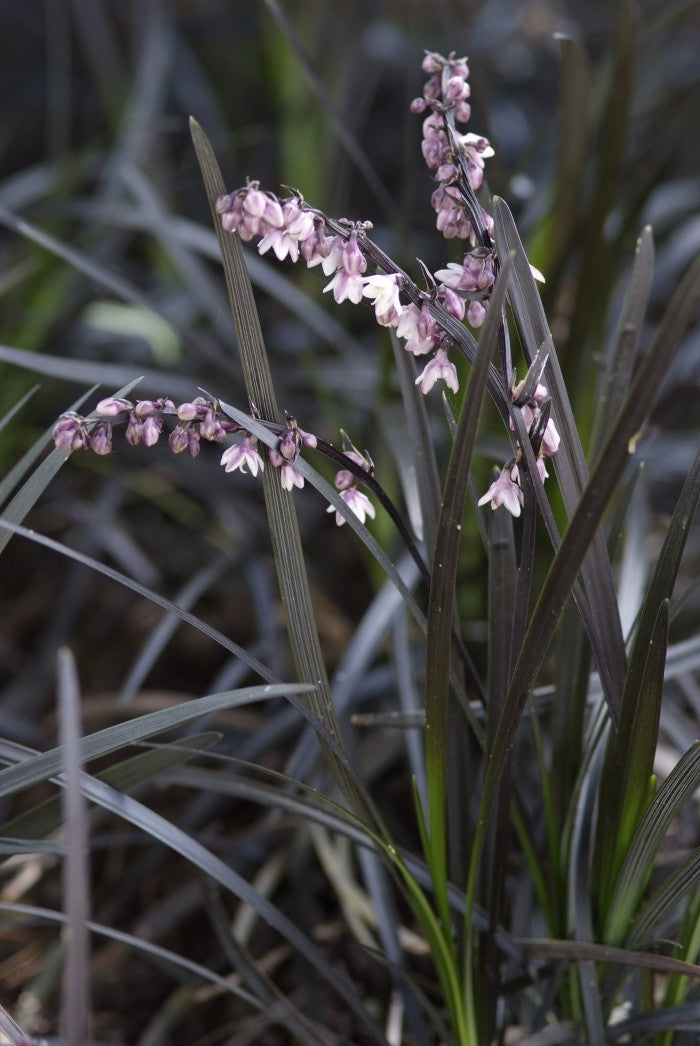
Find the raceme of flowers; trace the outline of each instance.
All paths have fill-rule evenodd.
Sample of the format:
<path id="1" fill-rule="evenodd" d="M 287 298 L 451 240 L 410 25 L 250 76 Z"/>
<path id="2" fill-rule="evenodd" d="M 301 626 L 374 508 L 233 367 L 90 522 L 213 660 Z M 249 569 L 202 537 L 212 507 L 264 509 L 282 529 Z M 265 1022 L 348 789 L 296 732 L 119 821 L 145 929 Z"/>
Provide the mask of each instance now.
<path id="1" fill-rule="evenodd" d="M 252 182 L 217 199 L 216 206 L 223 229 L 247 241 L 258 239 L 258 253 L 272 251 L 279 260 L 304 261 L 309 268 L 319 267 L 329 280 L 324 288 L 337 303 L 371 301 L 378 325 L 392 328 L 408 352 L 427 361 L 416 382 L 425 395 L 441 380 L 455 394 L 459 388 L 456 368 L 448 353 L 455 343 L 430 308 L 433 301 L 441 304 L 449 315 L 476 328 L 484 322 L 495 277 L 496 256 L 491 236 L 493 221 L 473 195 L 482 185 L 485 160 L 494 154 L 487 138 L 461 130 L 471 117 L 467 59 L 428 52 L 421 67 L 428 76 L 422 95 L 411 103 L 412 112 L 424 114 L 422 154 L 438 185 L 430 200 L 437 214 L 437 228 L 446 238 L 468 241 L 471 246 L 459 263 L 451 262 L 433 274 L 425 273 L 430 289 L 424 292 L 367 236 L 372 223 L 333 219 L 307 204 L 297 190 L 282 199 Z M 69 450 L 88 448 L 102 455 L 111 451 L 113 424 L 124 422 L 127 443 L 153 446 L 159 439 L 165 417 L 172 416 L 178 421 L 167 439 L 172 452 L 197 456 L 201 439 L 220 443 L 243 429 L 224 415 L 215 401 L 201 397 L 177 406 L 168 398 L 136 402 L 112 398 L 101 401 L 89 419 L 70 412 L 59 419 L 53 433 L 56 446 Z M 279 470 L 284 489 L 302 488 L 304 481 L 294 462 L 301 446 L 316 447 L 316 438 L 298 428 L 289 416 L 287 431 L 281 433 L 277 449 L 266 449 L 266 461 Z M 360 474 L 341 468 L 334 480 L 341 497 L 363 523 L 375 508 L 358 487 L 362 472 L 372 473 L 371 462 L 350 445 L 343 449 Z M 518 517 L 524 498 L 519 476 L 523 453 L 518 446 L 515 457 L 507 464 L 478 504 L 502 505 Z M 252 434 L 243 431 L 243 438 L 225 449 L 221 461 L 226 471 L 262 472 L 265 461 Z M 547 477 L 544 458 L 557 452 L 559 437 L 549 415 L 543 434 L 535 451 L 540 481 Z M 547 389 L 539 384 L 530 401 L 520 408 L 531 435 L 548 406 Z"/>
<path id="2" fill-rule="evenodd" d="M 265 469 L 265 460 L 279 471 L 281 486 L 287 490 L 304 487 L 304 478 L 294 464 L 301 447 L 313 449 L 319 445 L 316 436 L 301 429 L 291 415 L 287 415 L 287 427 L 270 425 L 271 431 L 281 430 L 276 448 L 264 447 L 265 458 L 258 448 L 258 439 L 224 414 L 217 401 L 199 395 L 192 401 L 176 405 L 169 397 L 132 402 L 124 398 L 110 397 L 100 400 L 91 416 L 85 417 L 75 412 L 67 412 L 60 416 L 51 434 L 56 448 L 68 451 L 86 449 L 103 456 L 111 452 L 114 426 L 125 426 L 124 436 L 128 444 L 152 447 L 160 440 L 166 418 L 177 421 L 168 437 L 169 449 L 176 454 L 186 452 L 193 458 L 199 455 L 201 439 L 215 443 L 224 443 L 231 434 L 240 434 L 243 438 L 229 445 L 222 454 L 221 463 L 226 472 L 238 471 L 256 476 Z M 348 468 L 340 468 L 334 481 L 341 498 L 363 524 L 367 516 L 374 518 L 375 509 L 365 494 L 357 488 L 361 478 Z M 344 457 L 368 474 L 373 472 L 371 461 L 352 447 L 343 451 Z M 329 512 L 336 512 L 336 524 L 341 526 L 346 519 L 330 505 Z"/>

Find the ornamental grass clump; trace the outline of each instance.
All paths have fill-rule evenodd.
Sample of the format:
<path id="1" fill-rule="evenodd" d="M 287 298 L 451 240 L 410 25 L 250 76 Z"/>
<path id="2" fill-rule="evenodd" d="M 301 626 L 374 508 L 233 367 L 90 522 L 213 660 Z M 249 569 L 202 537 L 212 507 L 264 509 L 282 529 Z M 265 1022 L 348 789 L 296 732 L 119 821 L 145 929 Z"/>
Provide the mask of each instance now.
<path id="1" fill-rule="evenodd" d="M 690 266 L 644 352 L 639 338 L 652 262 L 650 229 L 641 232 L 618 336 L 612 344 L 597 392 L 602 402 L 586 455 L 537 285 L 542 276 L 529 262 L 508 204 L 487 194 L 485 177 L 492 144 L 471 127 L 468 60 L 429 51 L 421 66 L 428 78 L 410 110 L 422 119 L 422 155 L 436 185 L 430 200 L 449 261 L 433 272 L 422 261 L 401 267 L 373 240 L 371 221 L 329 216 L 293 188 L 280 195 L 253 179 L 227 190 L 207 137 L 195 120 L 190 128 L 218 236 L 247 397 L 231 405 L 225 388 L 178 403 L 170 395 L 138 400 L 128 388 L 100 400 L 91 412 L 66 411 L 52 428 L 58 466 L 75 450 L 107 456 L 119 442 L 157 454 L 219 457 L 221 497 L 236 498 L 237 471 L 261 481 L 295 679 L 286 684 L 248 652 L 245 663 L 314 731 L 328 775 L 319 777 L 307 739 L 280 771 L 248 786 L 266 810 L 284 811 L 304 826 L 350 923 L 387 979 L 386 997 L 369 1001 L 256 882 L 130 797 L 120 809 L 114 788 L 85 775 L 82 793 L 184 854 L 211 881 L 243 901 L 285 939 L 290 950 L 357 1023 L 351 1039 L 273 983 L 233 932 L 224 951 L 247 1006 L 265 1008 L 296 1042 L 412 1043 L 689 1042 L 700 1033 L 700 839 L 669 869 L 659 864 L 660 847 L 683 806 L 700 786 L 700 744 L 694 739 L 662 782 L 654 770 L 676 580 L 700 490 L 700 458 L 696 458 L 678 497 L 628 636 L 623 631 L 616 590 L 617 544 L 638 478 L 637 449 L 657 391 L 698 308 L 700 263 Z M 241 244 L 285 262 L 319 271 L 319 294 L 370 311 L 393 353 L 408 435 L 401 454 L 416 478 L 417 504 L 409 514 L 367 449 L 361 452 L 344 432 L 340 449 L 280 411 Z M 347 521 L 386 580 L 381 638 L 394 646 L 383 709 L 350 719 L 345 687 L 351 659 L 330 680 L 322 651 L 294 504 L 309 485 L 319 490 L 339 526 Z M 395 809 L 357 759 L 358 733 L 403 727 L 401 808 Z M 83 760 L 202 715 L 194 701 L 189 709 L 83 739 Z M 487 616 L 480 650 L 466 619 L 462 567 L 473 545 L 487 562 Z M 0 796 L 60 773 L 61 754 L 6 752 Z M 201 698 L 208 710 L 260 699 L 259 688 Z M 226 793 L 230 768 L 201 770 L 201 785 Z M 5 533 L 24 533 L 20 516 L 5 512 Z M 405 695 L 419 686 L 424 697 L 411 709 Z M 495 469 L 487 478 L 488 448 L 496 446 Z M 498 416 L 500 436 L 481 438 Z M 332 523 L 319 511 L 316 535 Z M 241 790 L 251 767 L 235 769 Z M 64 663 L 63 690 L 75 686 Z"/>

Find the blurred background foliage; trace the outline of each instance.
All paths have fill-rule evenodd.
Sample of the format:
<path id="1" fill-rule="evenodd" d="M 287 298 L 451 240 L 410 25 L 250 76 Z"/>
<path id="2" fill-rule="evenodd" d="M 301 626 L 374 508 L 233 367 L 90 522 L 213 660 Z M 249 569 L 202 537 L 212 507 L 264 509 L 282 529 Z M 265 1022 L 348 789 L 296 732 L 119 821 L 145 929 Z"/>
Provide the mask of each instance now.
<path id="1" fill-rule="evenodd" d="M 0 417 L 38 380 L 41 387 L 1 435 L 3 473 L 86 388 L 99 381 L 103 395 L 143 373 L 137 395 L 191 399 L 199 386 L 247 410 L 210 219 L 186 121 L 193 114 L 209 135 L 231 189 L 254 177 L 267 187 L 293 186 L 330 215 L 373 220 L 376 240 L 413 274 L 418 256 L 433 270 L 461 253 L 434 232 L 430 179 L 420 156 L 420 120 L 407 111 L 424 80 L 419 65 L 425 48 L 470 56 L 474 131 L 486 134 L 497 152 L 488 170 L 489 190 L 509 201 L 532 256 L 548 280 L 542 293 L 587 445 L 601 365 L 611 342 L 637 236 L 647 222 L 654 226 L 658 261 L 648 315 L 653 323 L 700 244 L 700 3 L 641 0 L 636 4 L 535 0 L 357 0 L 345 5 L 316 0 L 0 0 L 0 88 L 4 101 L 0 140 Z M 197 461 L 120 443 L 107 459 L 75 454 L 37 505 L 29 524 L 113 565 L 190 607 L 285 676 L 286 651 L 259 490 L 254 481 L 222 474 L 215 448 L 205 447 Z M 53 743 L 54 653 L 65 642 L 76 652 L 85 697 L 84 727 L 94 729 L 121 714 L 238 684 L 244 676 L 238 663 L 198 633 L 183 627 L 146 649 L 161 612 L 78 565 L 15 538 L 0 585 L 0 713 L 3 735 L 43 748 Z M 402 427 L 388 338 L 365 308 L 328 303 L 318 275 L 250 255 L 250 267 L 281 404 L 307 428 L 337 443 L 340 426 L 371 452 L 381 481 L 400 499 Z M 646 473 L 635 494 L 642 561 L 659 546 L 654 520 L 671 507 L 699 442 L 700 333 L 694 330 L 677 356 L 640 449 Z M 374 572 L 349 532 L 335 528 L 314 491 L 296 497 L 328 666 L 337 665 L 376 586 Z M 94 906 L 110 922 L 134 922 L 165 874 L 162 865 L 138 885 L 134 867 L 122 881 L 111 850 Z M 292 733 L 291 716 L 264 719 L 256 710 L 234 720 L 245 756 L 278 764 Z M 166 992 L 167 978 L 128 984 L 135 1013 L 111 1014 L 107 976 L 101 1001 L 105 1023 L 128 1041 Z M 16 949 L 6 939 L 2 1000 L 9 1005 L 42 967 L 41 955 L 28 939 L 23 969 L 9 960 Z M 408 802 L 389 771 L 397 747 L 368 732 L 364 758 L 384 780 L 387 800 Z M 483 561 L 477 552 L 465 559 L 471 632 L 478 653 L 484 606 Z M 185 880 L 170 912 L 162 908 L 162 936 L 175 935 L 200 903 Z M 380 663 L 363 681 L 355 708 L 391 708 Z M 672 639 L 696 634 L 700 604 L 696 595 L 673 625 Z M 680 585 L 687 586 L 700 569 L 698 538 L 689 544 Z M 483 457 L 498 460 L 504 439 L 484 426 Z M 309 899 L 308 923 L 323 922 L 326 897 Z M 437 449 L 446 441 L 438 397 L 434 399 Z M 375 531 L 391 545 L 393 533 L 380 518 Z M 47 974 L 43 1003 L 48 1007 L 53 983 Z M 232 831 L 246 837 L 245 817 Z M 251 868 L 259 855 L 249 838 Z"/>

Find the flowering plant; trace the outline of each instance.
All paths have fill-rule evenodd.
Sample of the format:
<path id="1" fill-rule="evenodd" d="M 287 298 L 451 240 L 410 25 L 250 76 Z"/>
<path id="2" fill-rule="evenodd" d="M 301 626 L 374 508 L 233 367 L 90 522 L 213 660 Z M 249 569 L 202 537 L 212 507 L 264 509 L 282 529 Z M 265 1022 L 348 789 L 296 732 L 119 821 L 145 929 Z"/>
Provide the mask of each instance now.
<path id="1" fill-rule="evenodd" d="M 131 398 L 131 387 L 101 399 L 90 414 L 66 411 L 52 427 L 57 463 L 78 449 L 109 455 L 119 426 L 128 445 L 156 449 L 166 437 L 171 452 L 197 459 L 208 442 L 216 446 L 225 473 L 248 473 L 261 481 L 296 681 L 287 685 L 247 650 L 226 646 L 312 726 L 334 787 L 324 799 L 307 749 L 302 743 L 282 774 L 246 794 L 307 818 L 316 851 L 334 876 L 330 837 L 351 843 L 375 944 L 383 950 L 392 999 L 383 1010 L 386 1036 L 359 991 L 354 992 L 291 918 L 216 855 L 135 803 L 118 803 L 104 782 L 89 783 L 89 796 L 180 851 L 281 933 L 361 1022 L 358 1041 L 488 1043 L 530 1034 L 530 1041 L 615 1041 L 651 1030 L 685 1028 L 689 978 L 698 980 L 700 858 L 696 847 L 658 884 L 648 885 L 665 832 L 700 781 L 700 747 L 692 745 L 657 790 L 654 774 L 672 594 L 700 487 L 700 459 L 690 469 L 629 637 L 624 636 L 613 571 L 615 540 L 626 505 L 629 468 L 657 389 L 698 303 L 700 265 L 693 266 L 679 287 L 652 346 L 640 356 L 636 339 L 619 336 L 611 352 L 587 460 L 532 268 L 507 205 L 485 195 L 485 163 L 494 153 L 486 137 L 464 130 L 471 117 L 467 59 L 428 52 L 422 64 L 428 81 L 410 109 L 423 118 L 422 155 L 437 184 L 431 196 L 438 231 L 460 256 L 433 272 L 420 262 L 415 280 L 373 241 L 371 222 L 329 217 L 294 190 L 280 197 L 253 180 L 227 192 L 208 140 L 194 120 L 192 132 L 222 255 L 249 406 L 247 413 L 202 390 L 190 400 Z M 410 423 L 405 454 L 418 475 L 418 511 L 408 524 L 367 452 L 360 452 L 344 434 L 341 450 L 280 412 L 241 244 L 256 243 L 258 252 L 321 270 L 334 303 L 371 308 L 395 350 L 397 379 Z M 320 490 L 339 525 L 347 521 L 385 573 L 393 602 L 378 643 L 391 631 L 397 648 L 390 679 L 390 723 L 423 732 L 406 745 L 413 810 L 402 809 L 400 832 L 395 811 L 363 775 L 348 714 L 346 663 L 328 680 L 292 495 L 308 483 Z M 466 533 L 484 545 L 489 605 L 485 649 L 475 656 L 458 586 Z M 232 949 L 261 1007 L 272 999 L 275 1017 L 300 1041 L 326 1042 L 325 1031 L 268 983 L 237 939 Z M 482 471 L 481 421 L 489 398 L 503 423 L 496 475 L 479 489 L 470 473 Z M 426 404 L 440 388 L 451 442 L 448 461 L 435 461 Z M 409 555 L 394 562 L 366 522 L 381 530 L 377 505 L 390 516 Z M 22 777 L 4 771 L 7 791 L 60 773 L 61 763 L 39 756 Z M 640 328 L 645 297 L 630 293 L 623 310 L 625 335 Z M 262 696 L 253 690 L 204 697 L 208 713 Z M 641 236 L 631 287 L 650 277 L 650 232 Z M 657 997 L 627 970 L 652 970 L 661 979 Z M 159 730 L 186 722 L 200 713 L 193 709 L 157 718 Z M 334 488 L 312 467 L 313 454 L 324 455 L 335 471 Z M 119 742 L 95 734 L 89 752 L 107 755 Z M 658 954 L 668 920 L 673 922 L 674 955 Z M 357 730 L 384 726 L 381 713 L 354 719 Z M 70 658 L 63 654 L 62 692 L 73 693 Z M 127 739 L 150 736 L 151 721 L 132 727 Z M 535 899 L 521 918 L 522 890 Z M 547 557 L 544 578 L 539 577 L 537 555 Z M 10 512 L 5 529 L 23 532 Z M 206 782 L 224 792 L 223 774 Z M 423 702 L 412 701 L 419 678 Z M 418 639 L 408 639 L 407 616 Z"/>

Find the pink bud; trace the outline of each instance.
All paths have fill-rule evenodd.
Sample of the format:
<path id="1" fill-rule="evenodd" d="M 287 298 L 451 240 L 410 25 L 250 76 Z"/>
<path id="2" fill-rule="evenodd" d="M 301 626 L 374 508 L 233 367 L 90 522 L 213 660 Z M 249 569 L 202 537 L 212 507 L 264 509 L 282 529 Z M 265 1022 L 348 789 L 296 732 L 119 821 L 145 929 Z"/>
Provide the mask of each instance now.
<path id="1" fill-rule="evenodd" d="M 188 438 L 186 429 L 179 424 L 171 433 L 168 440 L 171 451 L 176 454 L 181 453 L 187 449 L 188 445 Z"/>
<path id="2" fill-rule="evenodd" d="M 358 245 L 355 234 L 351 234 L 350 238 L 346 242 L 343 246 L 342 251 L 342 263 L 344 271 L 349 275 L 356 275 L 365 271 L 367 264 L 366 260 Z"/>
<path id="3" fill-rule="evenodd" d="M 127 400 L 113 397 L 109 397 L 100 401 L 95 408 L 95 413 L 105 417 L 113 417 L 124 411 L 132 409 L 132 404 Z"/>
<path id="4" fill-rule="evenodd" d="M 94 428 L 89 437 L 90 448 L 96 453 L 100 455 L 106 455 L 112 450 L 111 433 L 111 426 L 107 425 L 99 425 Z"/>
<path id="5" fill-rule="evenodd" d="M 427 74 L 433 74 L 441 71 L 445 60 L 438 54 L 434 52 L 426 54 L 426 55 L 422 62 L 422 70 Z"/>
<path id="6" fill-rule="evenodd" d="M 144 419 L 142 431 L 142 440 L 145 446 L 150 447 L 155 445 L 159 438 L 161 431 L 163 422 L 161 417 L 157 415 L 152 415 Z"/>
<path id="7" fill-rule="evenodd" d="M 180 421 L 190 421 L 195 419 L 199 413 L 199 406 L 194 402 L 187 402 L 177 406 L 177 416 Z"/>
<path id="8" fill-rule="evenodd" d="M 135 413 L 132 413 L 128 424 L 125 431 L 125 436 L 126 440 L 130 445 L 134 446 L 138 445 L 142 442 L 143 422 L 137 417 Z"/>

